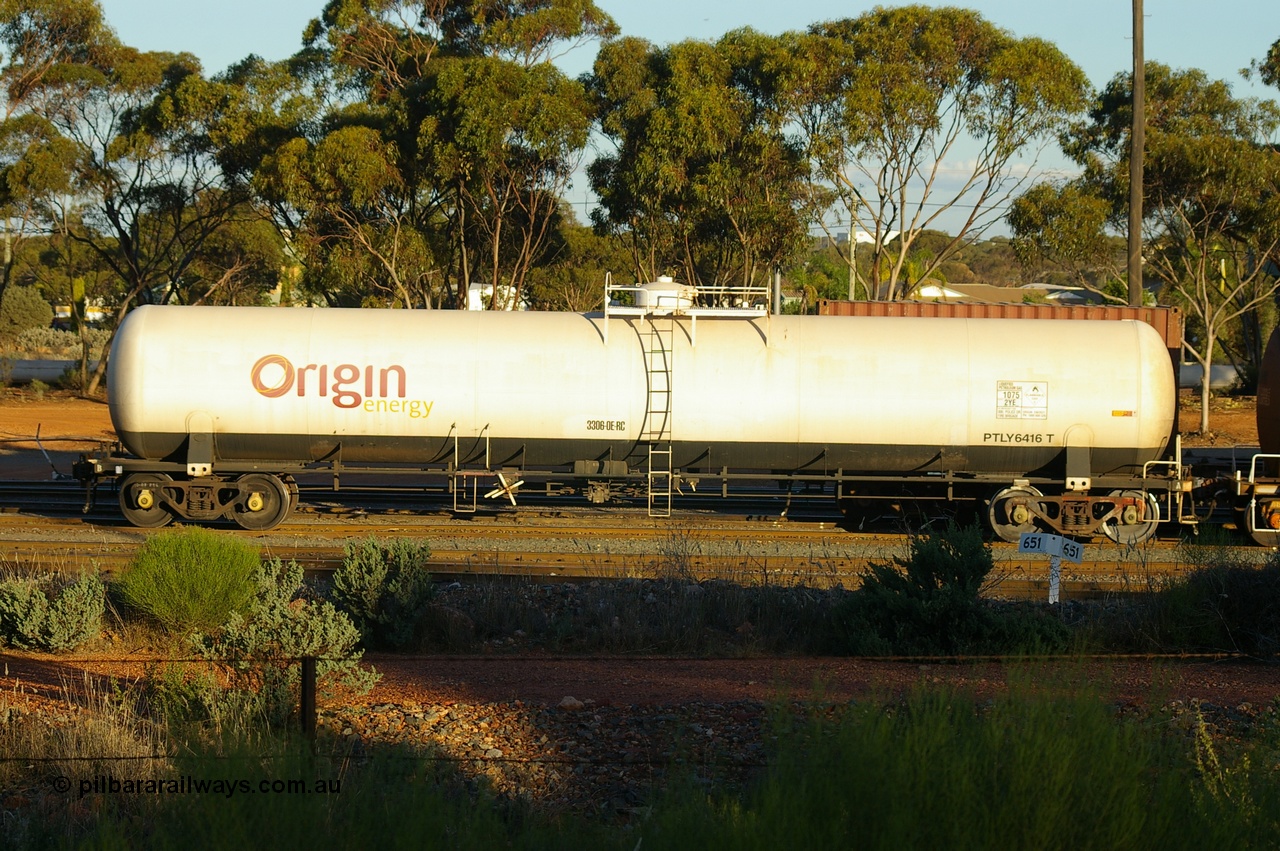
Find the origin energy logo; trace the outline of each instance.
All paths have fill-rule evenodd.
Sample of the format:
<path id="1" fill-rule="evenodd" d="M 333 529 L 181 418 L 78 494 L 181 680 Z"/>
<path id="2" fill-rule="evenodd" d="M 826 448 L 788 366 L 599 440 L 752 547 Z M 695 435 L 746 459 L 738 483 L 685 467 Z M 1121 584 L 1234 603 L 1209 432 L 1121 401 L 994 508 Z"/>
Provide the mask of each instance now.
<path id="1" fill-rule="evenodd" d="M 334 365 L 310 363 L 297 367 L 284 355 L 272 354 L 261 357 L 252 368 L 250 378 L 255 391 L 266 398 L 278 398 L 291 394 L 301 397 L 314 396 L 331 398 L 333 405 L 344 410 L 364 406 L 366 410 L 385 410 L 400 413 L 402 405 L 393 403 L 394 408 L 385 402 L 371 406 L 367 403 L 379 400 L 400 400 L 406 397 L 406 372 L 403 366 L 395 365 L 380 368 L 372 365 L 361 366 L 348 363 Z M 426 405 L 425 411 L 429 412 L 431 403 L 417 401 L 415 407 Z M 404 413 L 410 413 L 408 403 L 403 403 Z"/>

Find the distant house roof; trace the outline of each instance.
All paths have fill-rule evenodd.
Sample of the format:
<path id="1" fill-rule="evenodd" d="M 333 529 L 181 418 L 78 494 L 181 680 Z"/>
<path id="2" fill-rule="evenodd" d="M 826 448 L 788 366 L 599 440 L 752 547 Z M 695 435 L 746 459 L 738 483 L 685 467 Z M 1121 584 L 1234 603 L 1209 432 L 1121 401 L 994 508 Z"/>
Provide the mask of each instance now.
<path id="1" fill-rule="evenodd" d="M 911 299 L 917 301 L 947 301 L 989 303 L 1021 303 L 1028 294 L 1028 290 L 1020 288 L 1003 287 L 985 284 L 943 284 L 927 282 L 913 292 Z"/>
<path id="2" fill-rule="evenodd" d="M 1066 304 L 1080 304 L 1085 305 L 1102 303 L 1103 299 L 1084 289 L 1064 289 L 1046 293 L 1046 300 L 1051 303 Z"/>

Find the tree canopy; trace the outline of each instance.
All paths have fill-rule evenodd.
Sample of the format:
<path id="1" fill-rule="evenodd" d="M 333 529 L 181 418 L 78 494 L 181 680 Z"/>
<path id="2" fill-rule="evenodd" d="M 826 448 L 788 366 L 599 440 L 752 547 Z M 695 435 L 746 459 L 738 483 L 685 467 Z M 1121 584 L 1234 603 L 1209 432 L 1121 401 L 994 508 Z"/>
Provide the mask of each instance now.
<path id="1" fill-rule="evenodd" d="M 597 102 L 601 131 L 615 148 L 590 165 L 591 186 L 601 201 L 592 218 L 601 231 L 620 236 L 630 248 L 635 277 L 652 280 L 661 274 L 676 273 L 688 282 L 711 288 L 752 284 L 801 249 L 806 233 L 803 205 L 804 161 L 796 144 L 786 136 L 773 87 L 777 43 L 748 29 L 730 34 L 716 44 L 690 41 L 660 48 L 638 39 L 624 38 L 602 48 L 589 84 Z"/>
<path id="2" fill-rule="evenodd" d="M 820 23 L 790 40 L 792 59 L 785 84 L 794 118 L 802 129 L 816 198 L 829 194 L 850 228 L 870 235 L 872 258 L 870 297 L 903 298 L 960 247 L 1001 220 L 1006 202 L 1034 175 L 1034 169 L 1020 168 L 1020 157 L 1034 154 L 1087 104 L 1088 86 L 1084 73 L 1052 44 L 1039 38 L 1016 38 L 971 10 L 913 5 L 895 8 L 879 7 L 857 18 Z M 936 226 L 944 214 L 959 212 L 963 220 L 950 243 L 926 261 L 912 280 L 904 276 L 918 235 Z"/>

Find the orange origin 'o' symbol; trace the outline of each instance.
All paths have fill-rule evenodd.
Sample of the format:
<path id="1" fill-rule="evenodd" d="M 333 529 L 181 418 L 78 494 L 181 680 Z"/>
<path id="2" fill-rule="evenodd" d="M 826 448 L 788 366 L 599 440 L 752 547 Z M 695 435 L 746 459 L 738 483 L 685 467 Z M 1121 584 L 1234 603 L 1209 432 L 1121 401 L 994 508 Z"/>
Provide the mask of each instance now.
<path id="1" fill-rule="evenodd" d="M 276 398 L 282 396 L 292 387 L 295 376 L 295 370 L 291 362 L 282 355 L 267 355 L 257 361 L 251 371 L 251 377 L 254 389 L 260 394 L 269 398 Z M 283 368 L 283 378 L 275 387 L 269 387 L 264 384 L 261 374 L 263 369 L 274 364 Z"/>

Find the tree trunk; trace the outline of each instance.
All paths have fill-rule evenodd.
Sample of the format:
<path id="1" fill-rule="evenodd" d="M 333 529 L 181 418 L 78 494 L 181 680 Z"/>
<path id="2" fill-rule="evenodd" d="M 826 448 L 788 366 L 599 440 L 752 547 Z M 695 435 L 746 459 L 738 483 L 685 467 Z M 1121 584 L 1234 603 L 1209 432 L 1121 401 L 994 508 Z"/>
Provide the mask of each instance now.
<path id="1" fill-rule="evenodd" d="M 1209 367 L 1206 365 L 1204 369 L 1204 375 L 1202 376 L 1200 394 L 1200 423 L 1199 430 L 1201 434 L 1207 433 L 1209 428 L 1209 412 L 1211 393 L 1210 388 Z"/>
<path id="2" fill-rule="evenodd" d="M 108 368 L 108 360 L 110 348 L 109 340 L 102 348 L 97 365 L 93 371 L 90 377 L 84 392 L 87 397 L 92 397 L 96 395 Z"/>
<path id="3" fill-rule="evenodd" d="M 1211 393 L 1210 385 L 1211 377 L 1212 356 L 1216 339 L 1215 335 L 1210 333 L 1206 335 L 1205 353 L 1202 360 L 1202 374 L 1200 392 L 1200 434 L 1206 434 L 1209 430 L 1209 417 Z"/>

